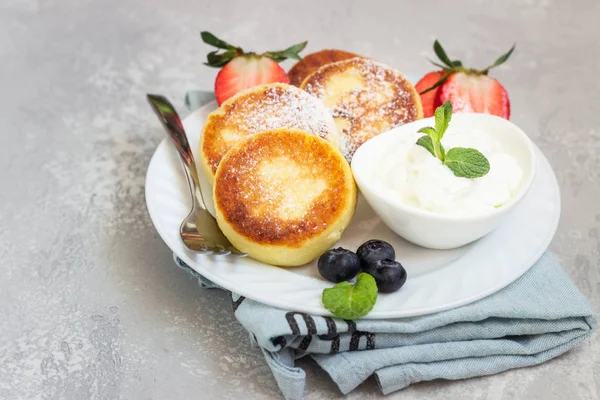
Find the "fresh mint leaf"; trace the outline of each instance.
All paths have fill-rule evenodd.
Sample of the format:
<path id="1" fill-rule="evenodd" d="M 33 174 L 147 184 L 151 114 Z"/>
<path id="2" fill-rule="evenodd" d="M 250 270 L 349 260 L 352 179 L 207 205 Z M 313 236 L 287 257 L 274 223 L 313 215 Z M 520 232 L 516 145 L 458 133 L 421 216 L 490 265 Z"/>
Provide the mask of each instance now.
<path id="1" fill-rule="evenodd" d="M 482 177 L 488 173 L 490 168 L 489 162 L 485 156 L 477 150 L 472 148 L 463 148 L 457 147 L 449 150 L 446 155 L 444 162 L 457 177 L 474 178 Z"/>
<path id="2" fill-rule="evenodd" d="M 424 133 L 434 141 L 439 141 L 438 138 L 438 134 L 435 128 L 431 127 L 422 127 L 416 132 L 420 133 Z"/>
<path id="3" fill-rule="evenodd" d="M 418 139 L 416 144 L 423 147 L 448 167 L 457 177 L 476 178 L 486 175 L 489 171 L 490 167 L 489 162 L 485 156 L 477 150 L 472 148 L 452 148 L 447 153 L 440 142 L 448 127 L 452 117 L 452 105 L 450 101 L 446 101 L 443 105 L 437 107 L 434 113 L 435 123 L 435 128 L 429 127 L 423 127 L 418 130 L 419 133 L 424 133 L 428 136 L 423 136 Z"/>
<path id="4" fill-rule="evenodd" d="M 435 129 L 438 135 L 438 141 L 441 141 L 442 138 L 449 125 L 450 121 L 452 117 L 452 104 L 450 101 L 446 101 L 439 107 L 437 107 L 434 113 L 435 123 Z"/>
<path id="5" fill-rule="evenodd" d="M 433 156 L 437 158 L 435 151 L 434 145 L 432 140 L 431 137 L 427 136 L 421 136 L 423 137 L 419 138 L 416 144 L 421 146 L 428 150 Z M 440 142 L 440 149 L 442 156 L 443 159 L 445 155 L 445 151 L 443 147 Z"/>
<path id="6" fill-rule="evenodd" d="M 417 140 L 416 144 L 423 147 L 427 150 L 435 157 L 435 153 L 432 140 L 431 141 L 431 137 L 427 136 L 422 136 Z"/>
<path id="7" fill-rule="evenodd" d="M 367 315 L 371 310 L 376 302 L 378 289 L 374 278 L 368 274 L 363 272 L 357 275 L 356 283 L 353 285 L 349 282 L 343 282 L 336 284 L 333 288 L 323 289 L 322 301 L 326 309 L 333 313 L 337 317 L 347 320 L 353 320 Z"/>

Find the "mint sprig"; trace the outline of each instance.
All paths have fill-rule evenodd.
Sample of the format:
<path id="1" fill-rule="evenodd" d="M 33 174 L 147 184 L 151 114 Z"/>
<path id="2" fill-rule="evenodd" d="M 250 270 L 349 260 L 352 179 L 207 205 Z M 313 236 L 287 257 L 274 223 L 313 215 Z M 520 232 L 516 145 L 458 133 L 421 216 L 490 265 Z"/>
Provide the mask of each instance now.
<path id="1" fill-rule="evenodd" d="M 430 136 L 423 136 L 415 143 L 423 147 L 429 151 L 433 156 L 437 158 L 434 147 L 433 142 Z M 445 151 L 441 143 L 439 143 L 439 149 L 441 157 L 440 159 L 445 159 Z"/>
<path id="2" fill-rule="evenodd" d="M 450 168 L 456 176 L 469 178 L 480 177 L 486 175 L 490 168 L 489 162 L 485 156 L 475 149 L 471 148 L 465 148 L 457 147 L 449 150 L 445 158 L 444 164 Z"/>
<path id="3" fill-rule="evenodd" d="M 322 295 L 322 301 L 326 309 L 333 313 L 337 317 L 347 320 L 353 320 L 364 316 L 370 312 L 376 302 L 378 291 L 375 279 L 369 274 L 363 272 L 357 275 L 356 283 L 353 285 L 349 282 L 342 282 L 337 284 L 332 288 L 324 289 Z"/>
<path id="4" fill-rule="evenodd" d="M 455 176 L 473 179 L 484 176 L 489 172 L 490 166 L 489 162 L 485 156 L 477 150 L 472 148 L 452 148 L 446 152 L 441 143 L 441 141 L 449 125 L 452 115 L 452 105 L 450 101 L 446 101 L 442 106 L 436 108 L 434 113 L 435 127 L 424 127 L 418 130 L 419 133 L 424 133 L 428 136 L 423 136 L 418 139 L 416 144 L 423 147 L 429 151 L 433 156 L 437 158 L 453 172 Z"/>

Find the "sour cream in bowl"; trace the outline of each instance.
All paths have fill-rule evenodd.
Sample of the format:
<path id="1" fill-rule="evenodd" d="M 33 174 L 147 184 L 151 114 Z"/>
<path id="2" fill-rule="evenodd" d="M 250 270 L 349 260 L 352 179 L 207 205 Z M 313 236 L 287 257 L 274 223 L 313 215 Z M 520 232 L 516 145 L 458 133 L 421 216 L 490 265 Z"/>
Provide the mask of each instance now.
<path id="1" fill-rule="evenodd" d="M 375 137 L 361 146 L 354 155 L 352 162 L 354 177 L 364 197 L 386 225 L 400 236 L 420 246 L 437 249 L 448 249 L 463 246 L 484 236 L 499 226 L 527 193 L 535 173 L 535 152 L 533 144 L 522 130 L 507 120 L 487 114 L 461 113 L 454 114 L 441 142 L 446 152 L 453 148 L 475 148 L 489 160 L 489 172 L 482 177 L 474 178 L 457 177 L 449 167 L 416 142 L 424 134 L 416 132 L 422 127 L 435 126 L 434 118 L 422 119 L 399 127 Z"/>

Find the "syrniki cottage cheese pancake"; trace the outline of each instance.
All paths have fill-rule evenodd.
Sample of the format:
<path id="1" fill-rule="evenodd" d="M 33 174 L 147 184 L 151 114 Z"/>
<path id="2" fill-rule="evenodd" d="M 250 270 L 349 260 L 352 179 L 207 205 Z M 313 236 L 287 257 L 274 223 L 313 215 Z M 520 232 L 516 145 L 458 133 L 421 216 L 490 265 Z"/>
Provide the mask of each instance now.
<path id="1" fill-rule="evenodd" d="M 324 65 L 334 62 L 345 60 L 350 58 L 359 57 L 358 55 L 346 51 L 334 49 L 326 49 L 306 55 L 299 61 L 288 71 L 288 75 L 291 85 L 300 86 L 306 77 L 308 77 L 313 72 Z"/>
<path id="2" fill-rule="evenodd" d="M 228 150 L 250 135 L 266 130 L 282 128 L 299 129 L 326 139 L 337 145 L 339 138 L 332 117 L 319 100 L 302 90 L 287 84 L 276 83 L 257 86 L 239 93 L 225 102 L 216 110 L 209 115 L 203 130 L 200 142 L 199 152 L 203 169 L 208 178 L 212 182 L 219 163 Z"/>
<path id="3" fill-rule="evenodd" d="M 338 241 L 354 215 L 357 198 L 357 191 L 350 167 L 337 148 L 320 137 L 299 130 L 279 129 L 259 133 L 248 137 L 229 151 L 221 161 L 216 173 L 213 192 L 217 219 L 220 228 L 233 245 L 253 258 L 266 263 L 281 266 L 294 266 L 306 264 L 316 258 Z"/>
<path id="4" fill-rule="evenodd" d="M 400 72 L 375 61 L 363 58 L 354 58 L 328 64 L 317 70 L 305 79 L 300 87 L 322 100 L 327 108 L 331 109 L 340 137 L 340 149 L 349 162 L 357 148 L 371 138 L 396 126 L 422 118 L 423 114 L 419 95 L 409 81 Z"/>

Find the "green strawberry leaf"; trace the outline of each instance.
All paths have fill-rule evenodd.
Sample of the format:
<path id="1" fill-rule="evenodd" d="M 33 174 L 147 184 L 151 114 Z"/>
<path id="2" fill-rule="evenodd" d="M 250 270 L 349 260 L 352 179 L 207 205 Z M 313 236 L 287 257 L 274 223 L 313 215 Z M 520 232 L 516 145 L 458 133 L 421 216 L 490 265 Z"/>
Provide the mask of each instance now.
<path id="1" fill-rule="evenodd" d="M 463 148 L 457 147 L 449 150 L 446 154 L 444 164 L 448 166 L 455 176 L 473 179 L 484 176 L 489 172 L 490 168 L 489 162 L 485 156 L 477 150 L 472 148 Z"/>
<path id="2" fill-rule="evenodd" d="M 203 64 L 212 67 L 220 68 L 236 57 L 246 55 L 255 55 L 255 53 L 245 53 L 242 48 L 230 44 L 218 38 L 211 33 L 206 31 L 201 31 L 201 38 L 205 43 L 218 48 L 219 50 L 213 51 L 207 54 L 207 61 Z M 307 45 L 307 41 L 289 47 L 286 49 L 281 51 L 267 52 L 260 55 L 268 57 L 279 63 L 287 59 L 293 59 L 300 60 L 302 59 L 299 54 Z"/>
<path id="3" fill-rule="evenodd" d="M 433 47 L 435 53 L 438 57 L 444 64 L 451 68 L 454 67 L 453 63 L 447 55 L 445 51 L 441 45 L 438 40 L 435 40 Z"/>
<path id="4" fill-rule="evenodd" d="M 229 50 L 219 54 L 219 50 L 207 53 L 207 60 L 204 64 L 211 67 L 219 68 L 225 65 L 234 58 L 238 55 L 237 51 Z"/>
<path id="5" fill-rule="evenodd" d="M 508 52 L 500 56 L 493 64 L 486 68 L 483 72 L 485 75 L 491 69 L 496 67 L 502 64 L 507 61 L 510 56 L 513 52 L 517 44 L 513 44 L 513 45 Z"/>
<path id="6" fill-rule="evenodd" d="M 285 50 L 279 51 L 267 52 L 262 55 L 270 58 L 279 63 L 287 59 L 292 59 L 301 60 L 302 58 L 298 53 L 304 49 L 307 45 L 307 41 L 291 46 Z"/>
<path id="7" fill-rule="evenodd" d="M 443 70 L 447 70 L 448 68 L 448 66 L 443 65 L 428 58 L 427 59 L 430 63 Z"/>
<path id="8" fill-rule="evenodd" d="M 342 282 L 337 284 L 332 288 L 324 289 L 322 295 L 322 301 L 326 309 L 333 313 L 337 317 L 347 320 L 353 320 L 367 315 L 371 310 L 376 302 L 378 289 L 374 278 L 366 273 L 362 272 L 358 275 L 354 286 L 349 282 Z"/>
<path id="9" fill-rule="evenodd" d="M 289 58 L 289 59 L 293 59 L 300 60 L 301 58 L 298 54 L 291 52 L 285 51 L 282 51 L 278 52 L 268 52 L 263 54 L 263 56 L 267 57 L 272 59 L 278 63 L 284 61 Z"/>
<path id="10" fill-rule="evenodd" d="M 431 137 L 427 136 L 422 136 L 417 140 L 416 144 L 423 147 L 430 152 L 433 156 L 437 158 L 435 151 L 434 145 L 432 140 Z M 440 142 L 440 149 L 443 159 L 445 156 L 445 150 L 441 144 Z"/>
<path id="11" fill-rule="evenodd" d="M 298 53 L 286 50 L 287 51 L 282 52 L 282 55 L 290 59 L 301 60 L 302 58 Z"/>
<path id="12" fill-rule="evenodd" d="M 232 50 L 238 50 L 239 48 L 228 43 L 218 38 L 209 32 L 205 31 L 204 31 L 202 32 L 201 33 L 201 37 L 204 43 L 208 44 L 221 49 Z"/>
<path id="13" fill-rule="evenodd" d="M 452 103 L 448 100 L 439 107 L 437 107 L 434 113 L 435 121 L 435 129 L 438 134 L 438 141 L 441 141 L 442 138 L 449 125 L 452 115 Z"/>
<path id="14" fill-rule="evenodd" d="M 306 47 L 308 42 L 306 41 L 303 42 L 292 46 L 291 46 L 283 51 L 283 52 L 288 53 L 293 53 L 297 55 L 300 52 Z"/>
<path id="15" fill-rule="evenodd" d="M 421 95 L 426 93 L 442 85 L 450 76 L 454 71 L 449 69 L 445 69 L 446 71 L 444 75 L 433 85 L 429 88 L 419 93 Z M 443 67 L 446 68 L 448 67 Z"/>

